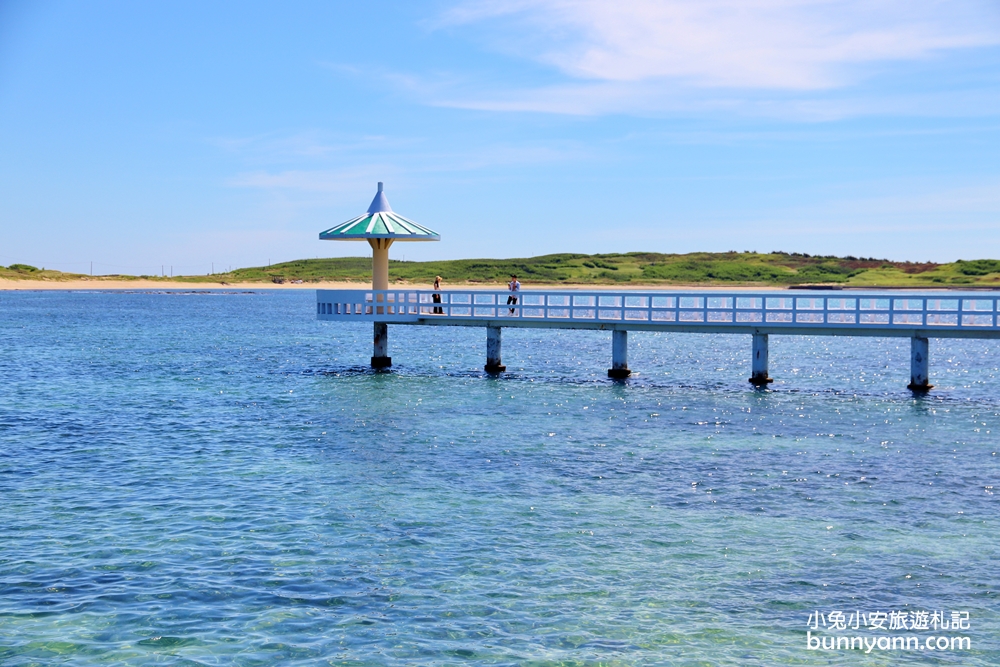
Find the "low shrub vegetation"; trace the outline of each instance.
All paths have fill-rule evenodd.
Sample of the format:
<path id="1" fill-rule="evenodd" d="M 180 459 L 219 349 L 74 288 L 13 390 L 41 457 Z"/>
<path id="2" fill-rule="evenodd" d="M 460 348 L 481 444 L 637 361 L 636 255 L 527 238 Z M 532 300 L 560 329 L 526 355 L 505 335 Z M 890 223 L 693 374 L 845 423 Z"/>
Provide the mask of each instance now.
<path id="1" fill-rule="evenodd" d="M 398 284 L 430 284 L 436 275 L 441 275 L 446 285 L 478 284 L 503 286 L 512 274 L 517 274 L 525 287 L 562 284 L 591 285 L 638 284 L 661 285 L 744 285 L 771 286 L 820 285 L 863 287 L 895 287 L 1000 286 L 1000 260 L 984 259 L 959 261 L 947 264 L 927 262 L 896 262 L 880 258 L 820 256 L 801 253 L 736 251 L 724 253 L 663 254 L 643 252 L 593 255 L 559 254 L 509 259 L 467 259 L 419 262 L 390 260 L 390 279 Z M 209 276 L 187 276 L 168 278 L 141 276 L 150 280 L 208 284 L 259 283 L 285 283 L 300 280 L 305 284 L 335 281 L 365 283 L 371 282 L 371 260 L 367 256 L 292 261 L 264 267 L 249 267 Z M 0 270 L 0 278 L 62 280 L 86 276 L 41 270 L 26 264 L 15 264 Z M 120 280 L 136 279 L 129 276 L 114 276 Z"/>

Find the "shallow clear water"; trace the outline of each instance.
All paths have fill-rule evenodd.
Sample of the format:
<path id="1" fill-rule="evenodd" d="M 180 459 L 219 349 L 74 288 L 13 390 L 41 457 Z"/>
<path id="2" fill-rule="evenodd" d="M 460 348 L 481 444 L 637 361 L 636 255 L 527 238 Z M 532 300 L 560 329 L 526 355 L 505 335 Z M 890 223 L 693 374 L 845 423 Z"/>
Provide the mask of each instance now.
<path id="1" fill-rule="evenodd" d="M 242 294 L 0 293 L 0 665 L 280 664 L 771 665 L 999 664 L 1000 626 L 997 601 L 1000 462 L 1000 345 L 990 341 L 931 341 L 933 394 L 915 399 L 908 391 L 908 340 L 771 337 L 771 390 L 750 388 L 748 336 L 631 334 L 629 365 L 639 373 L 626 383 L 609 382 L 610 333 L 504 330 L 504 360 L 510 372 L 498 379 L 483 376 L 484 336 L 482 329 L 390 326 L 391 373 L 370 373 L 371 326 L 315 322 L 312 291 Z M 806 648 L 807 618 L 816 611 L 969 611 L 971 652 L 811 651 Z"/>

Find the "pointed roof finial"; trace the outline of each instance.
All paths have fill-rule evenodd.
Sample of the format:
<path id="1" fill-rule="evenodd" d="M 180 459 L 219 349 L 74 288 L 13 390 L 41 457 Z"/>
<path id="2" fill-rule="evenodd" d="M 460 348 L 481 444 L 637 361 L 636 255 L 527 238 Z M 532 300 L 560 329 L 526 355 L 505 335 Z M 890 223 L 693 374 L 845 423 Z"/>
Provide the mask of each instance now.
<path id="1" fill-rule="evenodd" d="M 367 211 L 370 214 L 382 212 L 392 212 L 392 209 L 383 191 L 383 183 L 378 181 L 378 187 L 377 192 L 370 205 Z"/>

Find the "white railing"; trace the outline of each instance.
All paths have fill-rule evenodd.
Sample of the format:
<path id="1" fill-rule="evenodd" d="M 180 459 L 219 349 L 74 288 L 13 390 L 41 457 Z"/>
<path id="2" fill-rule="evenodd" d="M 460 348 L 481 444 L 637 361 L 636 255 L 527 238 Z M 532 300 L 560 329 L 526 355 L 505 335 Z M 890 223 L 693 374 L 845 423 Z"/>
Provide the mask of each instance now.
<path id="1" fill-rule="evenodd" d="M 317 317 L 326 320 L 414 323 L 441 320 L 469 323 L 486 320 L 505 320 L 511 325 L 548 322 L 557 327 L 578 324 L 630 324 L 676 328 L 688 325 L 702 329 L 709 326 L 760 326 L 770 328 L 846 328 L 974 330 L 997 330 L 998 296 L 996 292 L 981 294 L 857 294 L 830 296 L 826 294 L 775 292 L 746 293 L 697 292 L 519 291 L 516 305 L 507 302 L 512 293 L 507 291 L 452 290 L 437 292 L 422 290 L 317 290 Z"/>

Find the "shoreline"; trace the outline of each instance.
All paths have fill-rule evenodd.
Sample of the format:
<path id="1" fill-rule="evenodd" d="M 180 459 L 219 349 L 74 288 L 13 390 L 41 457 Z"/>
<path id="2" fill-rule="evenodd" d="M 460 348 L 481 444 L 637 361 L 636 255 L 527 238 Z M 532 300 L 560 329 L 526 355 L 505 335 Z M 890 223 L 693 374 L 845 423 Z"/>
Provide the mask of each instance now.
<path id="1" fill-rule="evenodd" d="M 293 289 L 362 289 L 367 285 L 349 282 L 329 282 L 296 284 L 286 283 L 282 284 L 255 282 L 193 282 L 137 279 L 133 280 L 105 280 L 101 279 L 53 281 L 45 280 L 14 280 L 0 279 L 0 291 L 122 291 L 177 290 L 194 291 L 217 290 L 255 290 L 266 289 L 270 290 Z"/>
<path id="2" fill-rule="evenodd" d="M 287 283 L 280 284 L 257 282 L 192 282 L 136 279 L 132 280 L 68 280 L 64 281 L 0 279 L 0 291 L 160 291 L 259 290 L 370 289 L 370 284 L 344 281 L 314 282 L 297 284 Z M 652 291 L 787 291 L 792 293 L 811 290 L 837 292 L 871 291 L 914 292 L 957 292 L 998 291 L 998 287 L 973 285 L 955 286 L 870 286 L 866 287 L 844 286 L 777 286 L 734 284 L 730 285 L 678 284 L 669 285 L 628 283 L 607 285 L 573 284 L 529 284 L 522 287 L 524 291 Z M 502 283 L 492 285 L 476 284 L 444 284 L 443 289 L 502 291 L 507 287 Z M 396 283 L 390 289 L 432 290 L 431 284 Z"/>

